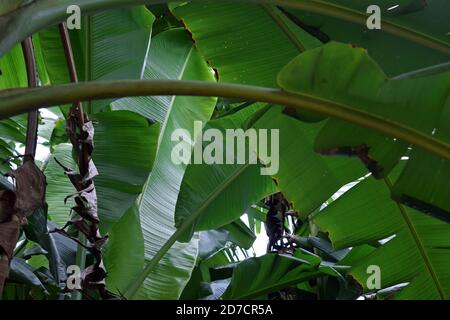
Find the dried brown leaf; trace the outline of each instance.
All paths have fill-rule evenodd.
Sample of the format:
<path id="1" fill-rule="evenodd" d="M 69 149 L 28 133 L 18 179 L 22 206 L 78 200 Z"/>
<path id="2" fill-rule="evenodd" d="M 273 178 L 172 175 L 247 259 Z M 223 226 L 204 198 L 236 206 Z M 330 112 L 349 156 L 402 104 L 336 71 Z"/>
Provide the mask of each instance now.
<path id="1" fill-rule="evenodd" d="M 41 170 L 37 167 L 33 161 L 27 161 L 20 167 L 8 175 L 15 179 L 16 183 L 16 200 L 14 206 L 15 214 L 24 218 L 31 215 L 37 209 L 44 206 L 45 202 L 46 179 Z"/>

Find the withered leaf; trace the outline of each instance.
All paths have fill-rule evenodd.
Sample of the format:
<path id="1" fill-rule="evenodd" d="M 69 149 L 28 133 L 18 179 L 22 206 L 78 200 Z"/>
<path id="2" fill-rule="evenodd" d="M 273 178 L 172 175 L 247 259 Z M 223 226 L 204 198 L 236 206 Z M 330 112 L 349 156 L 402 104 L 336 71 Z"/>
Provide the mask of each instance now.
<path id="1" fill-rule="evenodd" d="M 11 220 L 11 221 L 0 224 L 0 254 L 6 254 L 10 258 L 11 258 L 19 236 L 20 224 L 17 218 Z"/>
<path id="2" fill-rule="evenodd" d="M 11 220 L 14 213 L 14 204 L 16 200 L 16 197 L 14 192 L 9 190 L 5 190 L 0 192 L 0 223 L 2 223 L 7 222 Z"/>
<path id="3" fill-rule="evenodd" d="M 91 160 L 89 162 L 88 168 L 88 172 L 86 176 L 84 177 L 83 178 L 83 182 L 86 182 L 93 179 L 94 177 L 98 175 L 98 171 L 94 163 L 91 158 Z"/>
<path id="4" fill-rule="evenodd" d="M 92 122 L 93 121 L 89 121 L 84 124 L 83 127 L 82 131 L 83 131 L 82 135 L 83 141 L 81 142 L 88 144 L 90 148 L 89 149 L 89 154 L 92 154 L 93 144 L 94 130 L 94 126 Z"/>
<path id="5" fill-rule="evenodd" d="M 5 258 L 2 258 L 0 254 L 0 282 L 3 281 L 9 277 L 9 259 Z M 1 282 L 0 285 L 0 289 L 2 285 L 2 283 Z"/>
<path id="6" fill-rule="evenodd" d="M 10 176 L 14 178 L 16 182 L 16 200 L 14 206 L 15 214 L 22 217 L 30 216 L 33 212 L 45 204 L 46 178 L 45 176 L 33 161 L 26 161 L 23 165 L 16 170 L 8 174 Z"/>

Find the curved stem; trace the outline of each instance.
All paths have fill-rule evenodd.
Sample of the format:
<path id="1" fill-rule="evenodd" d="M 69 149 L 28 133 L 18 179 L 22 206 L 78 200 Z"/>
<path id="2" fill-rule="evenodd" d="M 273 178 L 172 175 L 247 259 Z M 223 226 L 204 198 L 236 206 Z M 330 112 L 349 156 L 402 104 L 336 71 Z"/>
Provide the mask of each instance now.
<path id="1" fill-rule="evenodd" d="M 151 95 L 158 96 L 178 95 L 193 96 L 211 96 L 263 102 L 290 107 L 342 120 L 377 131 L 385 135 L 396 138 L 444 158 L 450 161 L 450 145 L 429 135 L 423 133 L 405 125 L 362 110 L 317 97 L 300 93 L 294 94 L 275 89 L 243 85 L 193 81 L 163 80 L 122 80 L 120 81 L 107 81 L 49 86 L 31 89 L 17 89 L 0 91 L 0 119 L 5 118 L 40 108 L 69 103 L 75 101 L 116 98 L 131 96 L 147 96 Z"/>
<path id="2" fill-rule="evenodd" d="M 30 111 L 28 115 L 26 136 L 24 161 L 34 161 L 36 150 L 37 144 L 38 118 L 39 114 L 37 109 L 35 109 Z M 36 68 L 36 64 L 33 45 L 31 37 L 29 37 L 22 42 L 22 49 L 24 57 L 26 68 L 28 83 L 28 88 L 34 88 L 38 86 L 38 82 Z"/>
<path id="3" fill-rule="evenodd" d="M 64 55 L 69 74 L 70 80 L 73 83 L 78 83 L 78 77 L 76 68 L 75 63 L 75 61 L 71 44 L 70 39 L 69 33 L 65 22 L 59 24 L 59 31 L 62 44 L 63 45 Z"/>
<path id="4" fill-rule="evenodd" d="M 76 68 L 75 61 L 68 31 L 66 23 L 61 23 L 59 26 L 59 30 L 60 36 L 64 51 L 64 55 L 65 57 L 70 79 L 72 83 L 78 83 L 78 76 Z M 89 156 L 88 151 L 85 146 L 81 148 L 81 154 L 79 154 L 78 149 L 74 145 L 74 150 L 77 154 L 80 172 L 84 177 L 88 172 L 88 168 L 84 165 L 89 162 Z M 74 101 L 71 109 L 71 113 L 75 116 L 78 122 L 78 127 L 82 128 L 85 122 L 85 116 L 83 107 L 80 101 Z"/>

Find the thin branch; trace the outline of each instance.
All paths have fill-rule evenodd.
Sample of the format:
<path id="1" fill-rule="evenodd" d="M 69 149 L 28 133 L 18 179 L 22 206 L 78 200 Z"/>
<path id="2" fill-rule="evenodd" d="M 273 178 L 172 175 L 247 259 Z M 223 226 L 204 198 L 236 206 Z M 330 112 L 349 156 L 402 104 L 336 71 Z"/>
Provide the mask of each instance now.
<path id="1" fill-rule="evenodd" d="M 367 128 L 372 129 L 387 136 L 393 137 L 437 155 L 450 161 L 450 144 L 433 137 L 408 126 L 385 118 L 375 114 L 314 96 L 299 93 L 295 94 L 276 89 L 243 85 L 195 81 L 161 80 L 121 80 L 119 81 L 100 81 L 85 83 L 58 85 L 28 89 L 17 89 L 0 91 L 0 119 L 23 113 L 38 108 L 70 103 L 76 101 L 117 98 L 133 96 L 168 96 L 173 95 L 196 96 L 211 96 L 263 102 L 290 107 L 342 120 Z"/>
<path id="2" fill-rule="evenodd" d="M 38 126 L 38 119 L 39 113 L 37 109 L 36 109 L 29 112 L 28 116 L 26 137 L 25 146 L 25 151 L 24 162 L 29 161 L 33 161 L 35 156 L 37 144 Z M 31 37 L 29 37 L 22 42 L 22 49 L 25 61 L 28 83 L 28 88 L 34 88 L 38 86 L 38 82 L 36 68 L 36 64 L 33 45 Z"/>
<path id="3" fill-rule="evenodd" d="M 65 55 L 66 63 L 68 68 L 70 79 L 72 83 L 78 83 L 78 77 L 74 57 L 69 35 L 67 27 L 65 22 L 59 24 L 59 31 Z M 74 148 L 77 153 L 78 161 L 79 166 L 81 175 L 84 176 L 88 173 L 88 169 L 85 164 L 89 162 L 89 154 L 84 143 L 81 147 L 81 154 Z M 79 100 L 74 102 L 71 111 L 76 116 L 78 123 L 78 127 L 82 128 L 86 121 L 84 112 L 83 107 Z"/>
<path id="4" fill-rule="evenodd" d="M 73 52 L 67 27 L 65 22 L 59 24 L 59 31 L 64 51 L 66 62 L 68 68 L 70 80 L 73 83 L 78 83 L 78 78 L 74 57 Z M 81 114 L 80 116 L 82 117 L 85 115 Z M 79 101 L 74 103 L 79 104 Z"/>
<path id="5" fill-rule="evenodd" d="M 77 162 L 82 179 L 81 183 L 71 179 L 79 194 L 75 197 L 78 210 L 76 210 L 85 224 L 89 226 L 87 231 L 76 223 L 73 224 L 78 228 L 78 238 L 79 244 L 76 257 L 76 263 L 80 268 L 85 269 L 86 263 L 86 255 L 85 246 L 86 240 L 89 240 L 91 247 L 91 251 L 97 261 L 91 267 L 89 284 L 95 283 L 94 287 L 98 289 L 101 297 L 107 299 L 110 293 L 106 291 L 103 283 L 106 272 L 103 268 L 101 245 L 103 241 L 99 231 L 99 224 L 96 206 L 97 198 L 96 191 L 92 175 L 95 169 L 91 159 L 92 155 L 92 142 L 88 141 L 93 138 L 94 131 L 87 128 L 91 125 L 81 103 L 81 99 L 74 100 L 67 121 L 67 128 L 69 137 L 77 156 Z M 65 23 L 61 23 L 59 26 L 60 35 L 71 80 L 75 85 L 78 81 L 78 78 L 72 49 L 69 34 Z M 84 204 L 82 192 L 86 192 L 89 188 L 90 198 L 87 204 Z M 76 291 L 72 296 L 72 300 L 81 300 L 81 295 Z M 90 32 L 85 30 L 85 42 L 90 43 Z M 89 52 L 88 48 L 86 59 L 86 65 L 90 65 Z M 90 73 L 89 68 L 86 70 L 86 74 Z M 88 25 L 90 18 L 87 17 Z M 93 218 L 88 220 L 87 216 Z"/>

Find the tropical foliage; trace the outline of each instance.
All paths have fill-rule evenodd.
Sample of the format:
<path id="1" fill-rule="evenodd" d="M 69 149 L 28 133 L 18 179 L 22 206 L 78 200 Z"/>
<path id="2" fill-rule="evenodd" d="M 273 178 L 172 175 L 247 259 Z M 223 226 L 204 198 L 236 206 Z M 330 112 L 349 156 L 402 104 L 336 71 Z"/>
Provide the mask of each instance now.
<path id="1" fill-rule="evenodd" d="M 0 2 L 0 293 L 5 299 L 450 299 L 450 2 L 446 0 L 285 0 L 257 1 L 197 0 L 178 2 L 158 0 L 55 0 L 21 0 Z M 278 130 L 279 169 L 273 175 L 260 175 L 271 159 L 257 147 L 246 145 L 257 157 L 257 163 L 207 164 L 173 162 L 173 132 L 182 127 L 192 136 L 185 147 L 191 150 L 208 147 L 196 135 L 195 121 L 222 134 L 231 129 Z M 68 30 L 66 22 L 69 5 L 79 5 L 82 14 L 81 29 Z M 367 29 L 368 7 L 375 4 L 381 8 L 381 30 Z"/>

